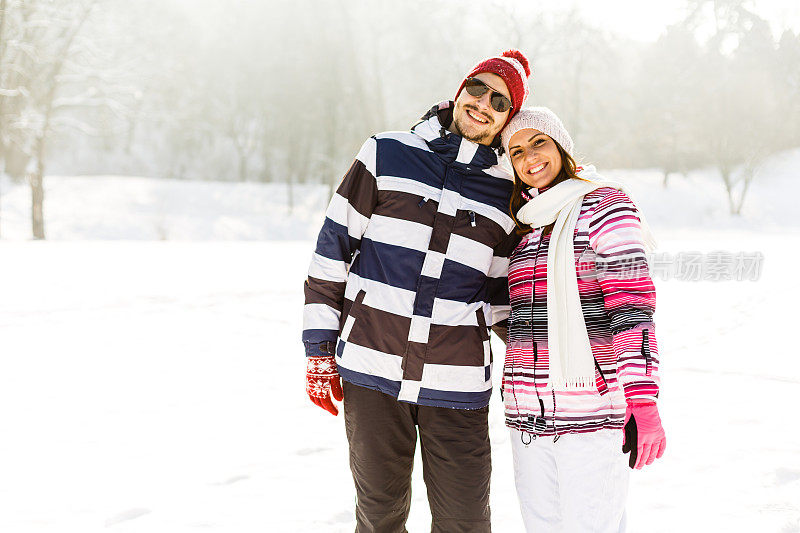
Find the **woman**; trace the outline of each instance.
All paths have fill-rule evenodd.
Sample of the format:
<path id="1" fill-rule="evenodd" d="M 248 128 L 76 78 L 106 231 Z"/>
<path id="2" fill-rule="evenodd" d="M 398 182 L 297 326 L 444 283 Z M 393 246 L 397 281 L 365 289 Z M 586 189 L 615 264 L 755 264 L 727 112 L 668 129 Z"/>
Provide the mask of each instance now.
<path id="1" fill-rule="evenodd" d="M 606 532 L 624 531 L 629 467 L 642 468 L 664 454 L 665 438 L 656 406 L 659 362 L 653 320 L 655 293 L 644 255 L 652 243 L 647 225 L 621 184 L 603 179 L 592 166 L 577 167 L 573 158 L 573 142 L 560 120 L 548 108 L 523 108 L 502 131 L 502 142 L 514 169 L 515 184 L 510 207 L 522 239 L 510 259 L 509 280 L 511 307 L 503 383 L 506 423 L 510 429 L 517 491 L 527 531 Z"/>

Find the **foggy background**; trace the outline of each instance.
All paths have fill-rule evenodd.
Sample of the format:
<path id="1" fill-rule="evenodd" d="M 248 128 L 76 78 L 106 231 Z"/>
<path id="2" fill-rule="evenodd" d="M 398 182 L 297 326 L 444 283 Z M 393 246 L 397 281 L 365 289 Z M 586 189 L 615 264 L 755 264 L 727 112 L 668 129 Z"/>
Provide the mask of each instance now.
<path id="1" fill-rule="evenodd" d="M 30 184 L 32 236 L 43 238 L 51 202 L 43 200 L 48 175 L 125 175 L 164 179 L 284 184 L 288 212 L 309 189 L 295 190 L 295 185 L 322 184 L 332 192 L 366 136 L 385 130 L 407 130 L 433 103 L 452 98 L 463 77 L 477 61 L 511 47 L 522 49 L 532 64 L 530 105 L 547 105 L 561 117 L 575 140 L 580 161 L 606 169 L 657 169 L 668 187 L 670 177 L 699 168 L 711 169 L 724 188 L 719 201 L 731 213 L 741 213 L 758 169 L 769 156 L 800 145 L 800 8 L 795 1 L 677 0 L 655 4 L 628 1 L 578 2 L 323 0 L 274 1 L 154 0 L 0 0 L 0 188 L 0 239 L 3 235 L 2 194 L 15 185 Z"/>
<path id="2" fill-rule="evenodd" d="M 631 478 L 627 513 L 630 533 L 718 531 L 800 533 L 800 433 L 795 422 L 800 379 L 796 340 L 800 238 L 800 3 L 796 0 L 590 0 L 580 1 L 372 0 L 0 0 L 0 532 L 341 533 L 354 531 L 354 494 L 343 421 L 313 406 L 304 390 L 305 357 L 301 342 L 303 283 L 329 198 L 366 137 L 384 130 L 407 130 L 435 103 L 453 97 L 464 76 L 478 61 L 514 47 L 528 56 L 532 70 L 530 105 L 548 105 L 562 118 L 575 140 L 577 160 L 628 186 L 660 244 L 649 263 L 659 299 L 655 316 L 662 374 L 659 409 L 669 443 L 664 457 Z M 493 531 L 522 531 L 500 394 L 490 399 Z M 430 518 L 420 460 L 415 463 L 409 531 L 430 531 Z M 494 387 L 499 387 L 505 346 L 494 338 Z"/>

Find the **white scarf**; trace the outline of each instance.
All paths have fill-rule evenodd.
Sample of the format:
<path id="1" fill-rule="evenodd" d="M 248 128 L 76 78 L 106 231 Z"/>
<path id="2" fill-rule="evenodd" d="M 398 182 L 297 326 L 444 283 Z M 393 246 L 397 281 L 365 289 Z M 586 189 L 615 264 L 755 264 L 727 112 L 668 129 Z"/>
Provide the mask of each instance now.
<path id="1" fill-rule="evenodd" d="M 579 179 L 568 179 L 541 193 L 526 203 L 517 213 L 518 220 L 535 228 L 542 227 L 555 222 L 551 235 L 547 259 L 547 300 L 549 375 L 554 390 L 573 390 L 590 389 L 595 386 L 595 366 L 578 291 L 573 239 L 584 196 L 593 190 L 604 187 L 611 187 L 624 192 L 633 200 L 625 185 L 619 182 L 606 180 L 597 173 L 594 166 L 589 165 L 579 172 Z M 643 215 L 637 212 L 641 223 L 643 244 L 646 253 L 655 248 L 655 242 Z"/>

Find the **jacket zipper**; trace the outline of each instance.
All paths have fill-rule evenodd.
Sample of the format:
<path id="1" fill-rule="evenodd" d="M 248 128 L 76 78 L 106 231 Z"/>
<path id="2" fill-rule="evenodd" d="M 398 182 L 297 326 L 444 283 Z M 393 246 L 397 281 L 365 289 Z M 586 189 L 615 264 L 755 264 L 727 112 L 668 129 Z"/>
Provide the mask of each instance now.
<path id="1" fill-rule="evenodd" d="M 474 211 L 470 211 L 468 212 L 470 220 L 470 224 L 472 227 L 476 227 L 476 218 L 475 213 Z"/>
<path id="2" fill-rule="evenodd" d="M 649 330 L 645 329 L 642 332 L 642 342 L 641 353 L 645 360 L 646 364 L 646 376 L 651 376 L 652 370 L 652 360 L 650 352 L 649 343 Z"/>

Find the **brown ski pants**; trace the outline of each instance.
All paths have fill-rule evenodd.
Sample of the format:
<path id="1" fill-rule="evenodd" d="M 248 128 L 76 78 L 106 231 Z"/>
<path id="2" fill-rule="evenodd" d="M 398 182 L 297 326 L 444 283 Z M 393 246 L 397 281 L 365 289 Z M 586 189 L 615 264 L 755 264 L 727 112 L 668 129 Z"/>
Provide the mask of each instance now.
<path id="1" fill-rule="evenodd" d="M 344 382 L 344 416 L 350 451 L 350 465 L 357 493 L 356 518 L 356 533 L 404 533 L 411 502 L 411 477 L 418 430 L 421 449 L 423 472 L 432 518 L 432 533 L 490 532 L 489 488 L 491 468 L 490 445 L 488 430 L 488 408 L 468 410 L 423 406 L 401 402 L 381 392 Z"/>

